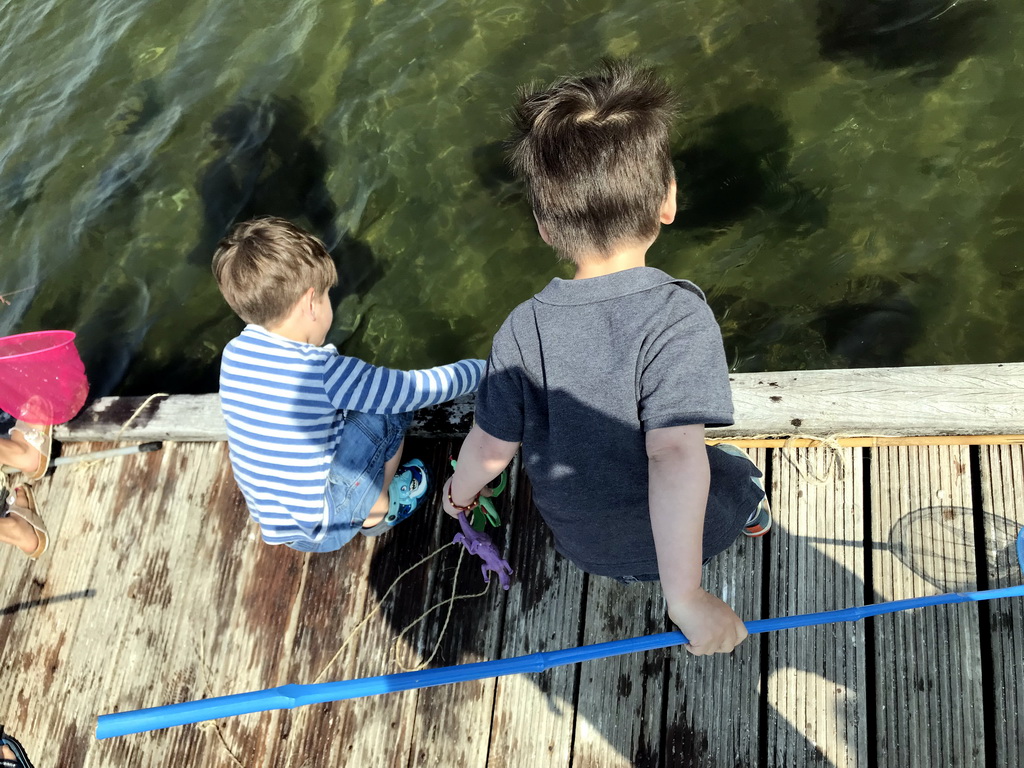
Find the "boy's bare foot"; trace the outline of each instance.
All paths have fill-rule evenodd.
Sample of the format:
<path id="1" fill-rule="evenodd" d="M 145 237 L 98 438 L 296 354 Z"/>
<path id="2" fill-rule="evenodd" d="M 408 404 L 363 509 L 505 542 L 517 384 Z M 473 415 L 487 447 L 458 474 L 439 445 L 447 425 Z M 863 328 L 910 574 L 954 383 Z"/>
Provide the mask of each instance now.
<path id="1" fill-rule="evenodd" d="M 0 519 L 0 542 L 10 544 L 19 548 L 27 555 L 31 555 L 38 547 L 40 542 L 37 532 L 29 522 L 16 515 L 10 515 Z M 28 501 L 25 491 L 20 487 L 16 491 L 16 504 L 27 509 Z"/>

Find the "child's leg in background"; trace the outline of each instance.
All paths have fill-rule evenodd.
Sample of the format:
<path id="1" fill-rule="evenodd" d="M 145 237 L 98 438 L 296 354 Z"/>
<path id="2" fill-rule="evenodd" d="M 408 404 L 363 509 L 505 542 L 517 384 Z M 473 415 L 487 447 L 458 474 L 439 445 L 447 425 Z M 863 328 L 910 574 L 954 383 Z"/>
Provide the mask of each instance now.
<path id="1" fill-rule="evenodd" d="M 705 562 L 728 548 L 743 531 L 752 513 L 756 511 L 765 497 L 764 491 L 752 479 L 761 477 L 761 473 L 744 452 L 733 447 L 707 446 L 711 476 L 707 512 L 705 518 L 703 547 Z"/>
<path id="2" fill-rule="evenodd" d="M 720 443 L 714 447 L 728 454 L 750 462 L 752 468 L 751 479 L 762 497 L 758 505 L 748 518 L 743 530 L 744 535 L 755 538 L 763 536 L 771 529 L 772 521 L 766 493 L 760 471 L 756 468 L 746 452 L 732 444 Z"/>
<path id="3" fill-rule="evenodd" d="M 369 514 L 363 524 L 364 528 L 372 527 L 381 521 L 388 512 L 390 504 L 389 487 L 401 462 L 404 446 L 404 438 L 394 455 L 384 464 L 383 490 L 371 509 Z"/>

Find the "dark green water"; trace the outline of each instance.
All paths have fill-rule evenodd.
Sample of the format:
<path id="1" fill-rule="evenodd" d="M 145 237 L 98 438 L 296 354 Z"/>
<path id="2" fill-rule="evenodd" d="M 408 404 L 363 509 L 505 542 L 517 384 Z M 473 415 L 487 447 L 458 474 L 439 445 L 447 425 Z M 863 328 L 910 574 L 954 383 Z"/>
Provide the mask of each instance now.
<path id="1" fill-rule="evenodd" d="M 944 12 L 941 0 L 688 0 L 681 2 L 570 0 L 545 2 L 253 0 L 106 0 L 91 2 L 0 0 L 0 264 L 0 334 L 66 326 L 77 331 L 96 394 L 213 391 L 221 346 L 241 327 L 218 295 L 207 265 L 215 241 L 232 220 L 265 213 L 294 218 L 327 240 L 340 262 L 343 281 L 332 339 L 345 352 L 391 366 L 422 366 L 488 352 L 490 335 L 511 308 L 563 271 L 536 235 L 520 190 L 506 175 L 498 145 L 517 85 L 586 67 L 603 55 L 643 57 L 670 79 L 687 105 L 674 142 L 685 209 L 651 251 L 649 263 L 703 285 L 721 321 L 731 362 L 737 370 L 1024 360 L 1024 337 L 1017 330 L 1024 309 L 1023 6 L 1018 0 L 970 0 Z"/>

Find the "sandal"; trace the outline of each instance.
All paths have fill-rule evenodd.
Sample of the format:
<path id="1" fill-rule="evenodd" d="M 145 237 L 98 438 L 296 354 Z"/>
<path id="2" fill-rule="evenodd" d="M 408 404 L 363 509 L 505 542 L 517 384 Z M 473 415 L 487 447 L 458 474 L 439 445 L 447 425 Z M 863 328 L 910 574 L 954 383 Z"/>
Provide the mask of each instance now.
<path id="1" fill-rule="evenodd" d="M 14 515 L 25 521 L 35 530 L 38 541 L 36 549 L 31 553 L 26 553 L 30 559 L 36 560 L 48 549 L 49 537 L 45 525 L 38 513 L 38 505 L 35 499 L 31 486 L 23 485 L 18 487 L 25 492 L 27 507 L 20 506 L 16 502 L 8 507 L 8 515 Z M 11 493 L 16 493 L 16 488 Z"/>
<path id="2" fill-rule="evenodd" d="M 369 528 L 359 529 L 362 535 L 370 537 L 378 536 L 408 518 L 420 505 L 425 498 L 430 484 L 427 469 L 419 459 L 413 459 L 399 467 L 389 487 L 390 508 L 388 512 L 380 522 Z"/>
<path id="3" fill-rule="evenodd" d="M 0 756 L 0 768 L 34 768 L 23 747 L 16 739 L 9 735 L 4 731 L 3 726 L 0 726 L 0 746 L 5 747 L 13 753 L 13 758 Z"/>
<path id="4" fill-rule="evenodd" d="M 43 477 L 49 469 L 50 457 L 52 449 L 52 426 L 48 425 L 33 426 L 19 419 L 10 430 L 10 434 L 16 431 L 21 432 L 26 442 L 40 454 L 39 462 L 37 468 L 31 472 L 22 472 L 22 479 L 27 482 L 32 482 Z"/>

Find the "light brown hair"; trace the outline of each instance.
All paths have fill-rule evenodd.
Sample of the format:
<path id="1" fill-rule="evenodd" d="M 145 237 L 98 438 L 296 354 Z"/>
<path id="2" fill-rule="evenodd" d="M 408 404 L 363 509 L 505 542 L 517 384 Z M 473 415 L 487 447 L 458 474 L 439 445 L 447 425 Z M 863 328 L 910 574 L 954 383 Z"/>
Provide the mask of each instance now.
<path id="1" fill-rule="evenodd" d="M 228 235 L 219 242 L 212 261 L 213 272 L 223 297 L 244 322 L 267 326 L 284 319 L 306 291 L 312 287 L 318 296 L 338 283 L 337 270 L 323 243 L 317 238 L 284 219 L 266 216 L 237 224 Z"/>
<path id="2" fill-rule="evenodd" d="M 527 182 L 534 213 L 560 257 L 575 261 L 586 252 L 609 255 L 616 244 L 641 241 L 658 235 L 660 211 L 674 178 L 669 138 L 676 102 L 667 84 L 650 68 L 630 62 L 605 61 L 595 75 L 563 77 L 547 88 L 536 92 L 522 91 L 513 115 L 514 135 L 509 141 L 510 160 L 514 171 Z"/>

